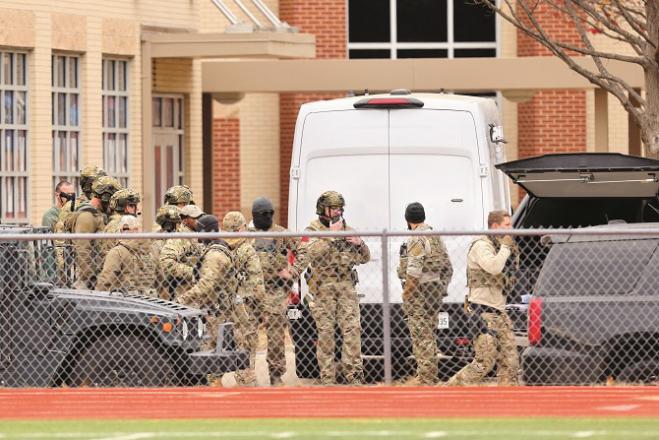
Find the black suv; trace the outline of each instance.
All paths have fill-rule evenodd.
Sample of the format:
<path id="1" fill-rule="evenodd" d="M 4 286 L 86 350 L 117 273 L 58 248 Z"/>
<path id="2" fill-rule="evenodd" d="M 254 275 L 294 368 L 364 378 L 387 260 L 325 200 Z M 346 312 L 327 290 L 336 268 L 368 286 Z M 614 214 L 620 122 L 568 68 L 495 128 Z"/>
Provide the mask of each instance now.
<path id="1" fill-rule="evenodd" d="M 623 382 L 654 382 L 659 376 L 659 249 L 659 234 L 645 235 L 638 232 L 639 228 L 657 228 L 656 224 L 617 224 L 584 229 L 602 231 L 601 235 L 585 235 L 552 236 L 549 251 L 535 286 L 529 307 L 528 336 L 531 345 L 522 353 L 523 380 L 528 384 L 580 384 L 600 382 L 610 377 Z M 614 228 L 630 232 L 623 235 L 606 234 Z"/>

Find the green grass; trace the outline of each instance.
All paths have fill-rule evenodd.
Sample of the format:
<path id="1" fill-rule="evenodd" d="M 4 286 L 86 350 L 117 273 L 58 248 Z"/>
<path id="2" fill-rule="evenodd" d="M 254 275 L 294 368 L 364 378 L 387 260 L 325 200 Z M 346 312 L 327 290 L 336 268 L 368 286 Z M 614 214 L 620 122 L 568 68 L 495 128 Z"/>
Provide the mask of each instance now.
<path id="1" fill-rule="evenodd" d="M 659 438 L 659 419 L 633 418 L 595 419 L 544 418 L 540 419 L 519 418 L 493 419 L 255 419 L 179 420 L 132 420 L 0 421 L 0 439 L 94 439 L 101 440 L 178 439 L 351 439 L 426 439 L 431 438 L 454 439 L 504 439 L 508 440 L 525 439 L 654 439 Z"/>

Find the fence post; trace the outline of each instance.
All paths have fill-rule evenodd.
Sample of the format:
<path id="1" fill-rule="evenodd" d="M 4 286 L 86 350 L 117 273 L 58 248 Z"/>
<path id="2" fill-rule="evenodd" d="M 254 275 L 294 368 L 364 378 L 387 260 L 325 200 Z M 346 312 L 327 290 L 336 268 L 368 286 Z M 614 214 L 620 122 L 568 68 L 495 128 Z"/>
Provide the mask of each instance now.
<path id="1" fill-rule="evenodd" d="M 392 384 L 392 358 L 391 341 L 390 312 L 389 265 L 388 242 L 387 230 L 385 229 L 381 238 L 381 249 L 382 255 L 381 259 L 382 263 L 383 297 L 382 307 L 383 329 L 384 367 L 384 380 L 386 384 Z"/>

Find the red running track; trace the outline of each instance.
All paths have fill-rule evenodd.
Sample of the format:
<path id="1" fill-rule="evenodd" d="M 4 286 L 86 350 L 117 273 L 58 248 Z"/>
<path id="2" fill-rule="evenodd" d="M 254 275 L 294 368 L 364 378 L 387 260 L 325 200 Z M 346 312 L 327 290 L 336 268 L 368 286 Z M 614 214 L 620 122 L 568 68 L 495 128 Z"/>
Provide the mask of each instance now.
<path id="1" fill-rule="evenodd" d="M 0 419 L 91 419 L 128 418 L 166 419 L 217 418 L 348 417 L 510 417 L 518 416 L 617 417 L 643 416 L 659 417 L 659 387 L 541 387 L 498 388 L 494 387 L 453 388 L 439 387 L 404 387 L 268 388 L 197 388 L 140 389 L 0 389 Z"/>

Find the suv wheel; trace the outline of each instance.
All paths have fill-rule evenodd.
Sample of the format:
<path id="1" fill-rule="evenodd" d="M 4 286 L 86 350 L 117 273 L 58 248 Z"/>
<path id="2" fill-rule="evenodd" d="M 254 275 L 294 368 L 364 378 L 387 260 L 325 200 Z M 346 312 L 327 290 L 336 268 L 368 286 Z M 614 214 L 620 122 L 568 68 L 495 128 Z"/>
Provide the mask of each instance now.
<path id="1" fill-rule="evenodd" d="M 168 356 L 146 339 L 130 334 L 113 334 L 99 337 L 84 348 L 77 358 L 70 374 L 68 384 L 72 386 L 118 387 L 148 387 L 169 386 L 173 385 L 174 369 Z"/>

